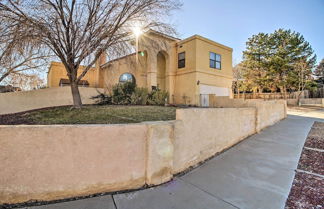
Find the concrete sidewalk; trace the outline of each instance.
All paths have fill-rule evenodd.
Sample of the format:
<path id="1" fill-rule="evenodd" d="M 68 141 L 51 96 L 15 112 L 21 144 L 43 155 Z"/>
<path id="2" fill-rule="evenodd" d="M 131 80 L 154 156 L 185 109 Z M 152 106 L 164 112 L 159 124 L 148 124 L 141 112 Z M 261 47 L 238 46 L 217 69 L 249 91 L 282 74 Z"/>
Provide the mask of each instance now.
<path id="1" fill-rule="evenodd" d="M 317 113 L 312 112 L 309 118 L 307 114 L 289 115 L 288 118 L 264 130 L 260 133 L 252 136 L 225 152 L 210 160 L 201 166 L 180 177 L 176 177 L 172 182 L 153 188 L 129 193 L 114 195 L 110 195 L 75 201 L 35 207 L 30 207 L 30 209 L 129 209 L 167 209 L 171 208 L 178 209 L 230 209 L 235 208 L 258 209 L 264 209 L 271 208 L 275 209 L 284 208 L 286 200 L 289 194 L 295 172 L 305 139 L 314 121 L 324 121 L 321 116 L 316 118 L 312 117 Z"/>

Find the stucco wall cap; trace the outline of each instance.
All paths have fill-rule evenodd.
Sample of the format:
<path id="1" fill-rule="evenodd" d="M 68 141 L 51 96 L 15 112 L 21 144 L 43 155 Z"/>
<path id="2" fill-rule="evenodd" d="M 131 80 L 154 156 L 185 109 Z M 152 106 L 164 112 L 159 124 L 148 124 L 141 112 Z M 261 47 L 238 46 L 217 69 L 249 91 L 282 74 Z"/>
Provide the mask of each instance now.
<path id="1" fill-rule="evenodd" d="M 188 42 L 192 41 L 196 39 L 207 42 L 208 43 L 222 48 L 228 50 L 232 52 L 233 50 L 233 49 L 229 47 L 214 41 L 204 37 L 196 34 L 197 35 L 194 35 L 185 39 L 181 40 L 178 44 L 179 45 L 184 44 Z"/>

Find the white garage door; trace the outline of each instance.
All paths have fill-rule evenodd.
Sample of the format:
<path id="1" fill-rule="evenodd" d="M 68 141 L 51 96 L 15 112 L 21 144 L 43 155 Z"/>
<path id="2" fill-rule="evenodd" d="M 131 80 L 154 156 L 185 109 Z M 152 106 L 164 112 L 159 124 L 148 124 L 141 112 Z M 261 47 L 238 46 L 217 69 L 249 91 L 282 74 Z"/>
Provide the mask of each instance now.
<path id="1" fill-rule="evenodd" d="M 230 89 L 228 88 L 219 87 L 208 85 L 200 85 L 200 94 L 215 94 L 217 96 L 230 96 Z"/>

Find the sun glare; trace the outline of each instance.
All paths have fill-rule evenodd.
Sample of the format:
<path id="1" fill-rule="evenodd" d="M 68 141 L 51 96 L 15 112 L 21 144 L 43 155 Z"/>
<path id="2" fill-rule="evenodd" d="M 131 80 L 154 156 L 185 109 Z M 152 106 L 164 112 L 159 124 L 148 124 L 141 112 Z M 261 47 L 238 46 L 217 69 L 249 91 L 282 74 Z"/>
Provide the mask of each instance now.
<path id="1" fill-rule="evenodd" d="M 141 28 L 137 26 L 133 28 L 133 32 L 136 37 L 139 37 L 143 32 Z"/>

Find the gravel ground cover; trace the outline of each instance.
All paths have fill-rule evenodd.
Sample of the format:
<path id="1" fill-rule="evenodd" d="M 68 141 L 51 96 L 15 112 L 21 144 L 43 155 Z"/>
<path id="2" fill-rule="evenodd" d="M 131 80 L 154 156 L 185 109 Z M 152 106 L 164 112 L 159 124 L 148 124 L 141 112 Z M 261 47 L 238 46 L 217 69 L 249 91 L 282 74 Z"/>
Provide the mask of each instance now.
<path id="1" fill-rule="evenodd" d="M 309 134 L 305 144 L 305 147 L 321 149 L 324 149 L 324 123 L 316 122 L 315 122 Z"/>
<path id="2" fill-rule="evenodd" d="M 300 159 L 293 184 L 288 198 L 286 204 L 285 209 L 324 209 L 324 149 L 323 151 L 324 143 L 324 123 L 315 122 L 306 140 L 303 151 L 301 155 Z"/>
<path id="3" fill-rule="evenodd" d="M 324 152 L 317 151 L 309 149 L 304 149 L 301 156 L 300 161 L 299 159 L 298 169 L 314 173 L 322 175 L 324 175 Z"/>
<path id="4" fill-rule="evenodd" d="M 312 175 L 306 174 L 307 173 L 297 172 L 293 184 L 293 186 L 290 192 L 289 198 L 286 204 L 286 209 L 294 209 L 298 208 L 313 209 L 321 209 L 323 208 L 324 196 L 323 197 L 324 191 L 324 180 L 323 178 Z"/>

